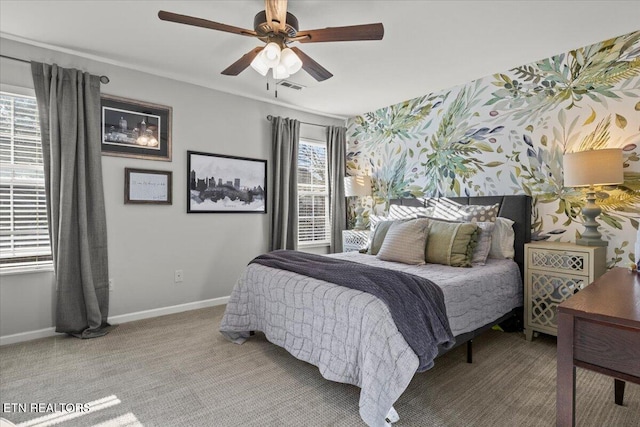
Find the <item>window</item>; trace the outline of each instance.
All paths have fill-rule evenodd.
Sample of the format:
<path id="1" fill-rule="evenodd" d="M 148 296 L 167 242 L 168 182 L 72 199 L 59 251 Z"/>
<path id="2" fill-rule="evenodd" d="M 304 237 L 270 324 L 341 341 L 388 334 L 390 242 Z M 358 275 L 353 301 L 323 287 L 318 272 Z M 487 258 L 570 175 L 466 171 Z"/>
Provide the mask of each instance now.
<path id="1" fill-rule="evenodd" d="M 44 173 L 40 132 L 36 99 L 32 97 L 0 92 L 0 270 L 4 272 L 11 270 L 28 270 L 51 266 L 51 252 L 48 232 L 44 180 Z"/>
<path id="2" fill-rule="evenodd" d="M 330 244 L 329 200 L 328 191 L 326 156 L 326 148 L 324 144 L 306 140 L 300 140 L 298 158 L 298 241 L 299 245 Z"/>

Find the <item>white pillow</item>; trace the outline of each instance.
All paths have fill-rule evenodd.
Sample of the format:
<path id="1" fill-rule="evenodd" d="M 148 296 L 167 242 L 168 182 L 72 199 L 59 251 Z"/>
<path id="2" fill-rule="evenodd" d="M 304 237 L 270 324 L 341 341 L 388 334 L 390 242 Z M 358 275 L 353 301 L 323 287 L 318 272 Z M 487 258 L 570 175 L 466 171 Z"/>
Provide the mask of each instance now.
<path id="1" fill-rule="evenodd" d="M 472 258 L 472 264 L 481 265 L 485 265 L 488 256 L 491 248 L 492 237 L 496 224 L 495 222 L 477 222 L 476 224 L 479 230 L 476 247 L 475 247 Z"/>
<path id="2" fill-rule="evenodd" d="M 496 220 L 494 229 L 491 240 L 491 248 L 489 252 L 489 257 L 497 259 L 513 259 L 515 255 L 514 245 L 515 241 L 515 233 L 513 229 L 514 221 L 503 217 L 497 217 Z"/>
<path id="3" fill-rule="evenodd" d="M 414 265 L 425 264 L 425 251 L 429 228 L 429 219 L 416 219 L 407 221 L 400 221 L 392 223 L 385 237 L 377 256 L 381 260 L 397 262 Z"/>
<path id="4" fill-rule="evenodd" d="M 433 212 L 434 208 L 416 207 L 411 206 L 395 205 L 391 205 L 389 209 L 388 218 L 393 219 L 418 218 L 416 217 L 421 216 L 430 216 Z"/>

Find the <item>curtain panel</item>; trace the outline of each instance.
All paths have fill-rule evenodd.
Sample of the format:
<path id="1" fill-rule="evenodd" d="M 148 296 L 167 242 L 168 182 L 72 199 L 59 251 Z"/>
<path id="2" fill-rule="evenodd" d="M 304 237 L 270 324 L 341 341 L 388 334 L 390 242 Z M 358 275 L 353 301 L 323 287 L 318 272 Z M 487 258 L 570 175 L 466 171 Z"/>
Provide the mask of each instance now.
<path id="1" fill-rule="evenodd" d="M 329 198 L 330 208 L 331 236 L 330 253 L 342 252 L 342 233 L 346 228 L 346 204 L 344 184 L 344 178 L 346 171 L 346 128 L 337 126 L 328 126 L 326 135 L 327 137 L 327 162 L 329 182 Z"/>
<path id="2" fill-rule="evenodd" d="M 297 176 L 300 121 L 294 119 L 278 117 L 271 117 L 272 133 L 272 177 L 273 187 L 270 205 L 270 227 L 269 250 L 286 249 L 297 250 L 298 235 Z"/>
<path id="3" fill-rule="evenodd" d="M 100 132 L 100 84 L 99 77 L 73 69 L 67 69 L 53 65 L 31 62 L 32 72 L 38 107 L 41 129 L 48 219 L 57 291 L 56 296 L 56 331 L 66 333 L 83 338 L 90 338 L 107 334 L 109 327 L 107 321 L 109 304 L 107 238 L 105 207 L 102 178 Z"/>

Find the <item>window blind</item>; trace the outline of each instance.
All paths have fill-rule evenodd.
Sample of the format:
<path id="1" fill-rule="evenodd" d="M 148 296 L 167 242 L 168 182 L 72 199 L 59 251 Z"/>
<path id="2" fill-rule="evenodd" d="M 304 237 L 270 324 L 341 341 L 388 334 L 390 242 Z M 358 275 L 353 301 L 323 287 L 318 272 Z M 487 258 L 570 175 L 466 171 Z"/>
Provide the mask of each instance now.
<path id="1" fill-rule="evenodd" d="M 51 252 L 48 232 L 42 151 L 36 98 L 0 92 L 0 270 L 47 267 L 51 266 Z"/>
<path id="2" fill-rule="evenodd" d="M 304 140 L 300 140 L 299 146 L 298 165 L 298 240 L 299 244 L 330 244 L 330 225 L 326 154 L 326 147 L 322 144 Z"/>

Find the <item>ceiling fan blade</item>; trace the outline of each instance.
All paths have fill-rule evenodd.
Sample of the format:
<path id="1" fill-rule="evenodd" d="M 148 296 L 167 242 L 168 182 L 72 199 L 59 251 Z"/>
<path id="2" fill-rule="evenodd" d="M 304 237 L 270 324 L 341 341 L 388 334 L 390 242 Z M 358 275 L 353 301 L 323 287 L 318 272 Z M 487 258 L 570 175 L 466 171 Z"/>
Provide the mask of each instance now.
<path id="1" fill-rule="evenodd" d="M 260 46 L 253 49 L 244 55 L 220 73 L 224 75 L 235 76 L 239 74 L 243 71 L 250 65 L 253 60 L 264 47 Z"/>
<path id="2" fill-rule="evenodd" d="M 158 17 L 162 20 L 183 24 L 226 32 L 248 36 L 257 36 L 256 32 L 252 30 L 236 27 L 200 18 L 183 15 L 165 11 L 158 11 Z"/>
<path id="3" fill-rule="evenodd" d="M 283 31 L 284 33 L 285 28 L 287 12 L 287 0 L 265 0 L 265 9 L 267 20 L 274 32 L 278 32 Z"/>
<path id="4" fill-rule="evenodd" d="M 300 43 L 323 42 L 352 41 L 363 40 L 382 40 L 384 33 L 384 28 L 382 23 L 375 23 L 373 24 L 368 24 L 339 27 L 331 27 L 323 29 L 309 30 L 300 31 L 296 34 L 296 38 Z M 298 38 L 307 36 L 305 38 Z"/>
<path id="5" fill-rule="evenodd" d="M 302 68 L 315 79 L 320 82 L 332 77 L 334 75 L 327 70 L 314 60 L 303 52 L 297 47 L 290 47 L 300 59 L 303 63 Z"/>

